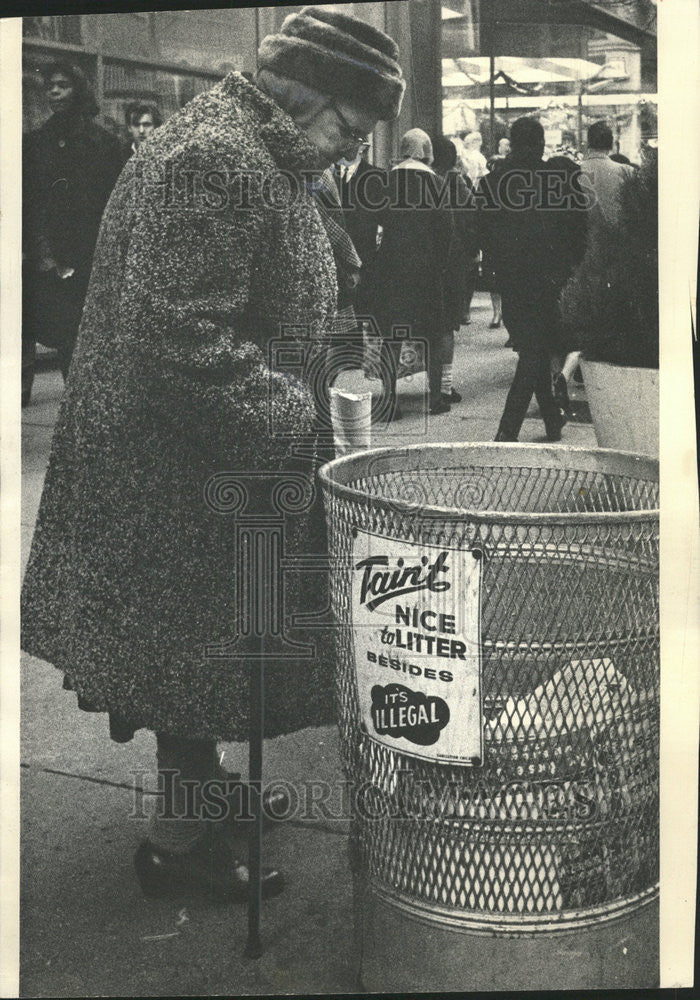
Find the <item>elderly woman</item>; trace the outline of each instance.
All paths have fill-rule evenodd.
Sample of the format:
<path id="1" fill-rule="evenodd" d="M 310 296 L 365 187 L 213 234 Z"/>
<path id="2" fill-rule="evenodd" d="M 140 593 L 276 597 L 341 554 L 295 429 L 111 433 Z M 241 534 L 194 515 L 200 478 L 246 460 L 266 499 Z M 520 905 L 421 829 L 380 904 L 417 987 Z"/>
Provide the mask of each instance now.
<path id="1" fill-rule="evenodd" d="M 23 383 L 23 404 L 29 403 L 35 340 L 57 349 L 62 373 L 66 377 L 77 335 L 102 213 L 122 166 L 123 160 L 118 140 L 91 120 L 99 111 L 82 71 L 68 63 L 55 62 L 44 70 L 45 92 L 51 116 L 40 128 L 25 136 L 23 152 L 23 250 L 25 260 L 23 298 L 23 356 L 26 361 Z"/>
<path id="2" fill-rule="evenodd" d="M 307 552 L 312 529 L 303 501 L 310 489 L 309 436 L 315 419 L 313 394 L 302 378 L 270 369 L 274 345 L 289 329 L 319 336 L 336 310 L 336 275 L 331 246 L 303 174 L 354 154 L 378 120 L 397 116 L 405 85 L 392 39 L 353 17 L 315 7 L 288 16 L 279 33 L 262 40 L 257 86 L 235 72 L 171 117 L 127 163 L 105 214 L 71 376 L 58 421 L 23 592 L 23 648 L 61 669 L 84 707 L 109 712 L 113 733 L 123 740 L 141 726 L 156 732 L 165 809 L 156 812 L 135 861 L 143 892 L 158 895 L 190 889 L 228 902 L 248 897 L 248 869 L 233 858 L 229 824 L 207 822 L 206 802 L 195 801 L 195 820 L 183 818 L 186 782 L 197 788 L 220 776 L 215 741 L 246 741 L 250 711 L 246 638 L 252 594 L 242 593 L 246 578 L 245 521 L 285 513 L 285 558 Z M 297 630 L 290 639 L 280 635 L 265 664 L 267 737 L 327 722 L 333 717 L 334 669 L 319 640 L 316 657 L 302 658 L 299 643 L 317 637 Z M 314 576 L 284 570 L 284 607 L 257 609 L 286 623 L 306 607 Z M 267 871 L 262 894 L 271 896 L 283 887 L 280 872 Z M 235 523 L 220 512 L 237 508 L 242 517 Z M 287 337 L 283 346 L 304 349 L 305 343 Z M 291 477 L 297 493 L 282 488 Z"/>

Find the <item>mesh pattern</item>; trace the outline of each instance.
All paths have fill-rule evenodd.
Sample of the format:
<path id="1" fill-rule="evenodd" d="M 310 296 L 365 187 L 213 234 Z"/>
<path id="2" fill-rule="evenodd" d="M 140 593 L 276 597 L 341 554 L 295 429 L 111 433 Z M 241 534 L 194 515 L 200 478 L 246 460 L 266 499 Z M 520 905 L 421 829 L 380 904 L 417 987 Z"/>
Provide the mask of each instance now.
<path id="1" fill-rule="evenodd" d="M 475 447 L 423 449 L 420 469 L 400 468 L 401 462 L 367 455 L 368 474 L 358 474 L 358 458 L 333 465 L 324 486 L 329 513 L 330 547 L 335 556 L 333 595 L 339 657 L 338 698 L 344 763 L 350 780 L 367 792 L 355 817 L 362 860 L 370 877 L 397 891 L 443 907 L 508 915 L 554 913 L 608 903 L 651 887 L 658 878 L 659 643 L 658 626 L 658 486 L 649 462 L 636 475 L 615 473 L 612 453 L 589 453 L 583 468 L 576 468 L 576 452 L 543 453 L 537 468 L 530 448 L 526 466 L 474 462 Z M 482 679 L 484 726 L 484 766 L 463 768 L 417 760 L 371 741 L 362 729 L 354 671 L 349 564 L 353 527 L 385 536 L 444 546 L 479 547 L 484 553 L 482 600 Z M 360 489 L 366 497 L 350 497 L 332 483 Z M 427 509 L 406 510 L 393 501 L 414 501 Z M 573 515 L 563 519 L 531 518 L 531 514 Z M 431 505 L 451 508 L 448 512 L 434 512 Z"/>

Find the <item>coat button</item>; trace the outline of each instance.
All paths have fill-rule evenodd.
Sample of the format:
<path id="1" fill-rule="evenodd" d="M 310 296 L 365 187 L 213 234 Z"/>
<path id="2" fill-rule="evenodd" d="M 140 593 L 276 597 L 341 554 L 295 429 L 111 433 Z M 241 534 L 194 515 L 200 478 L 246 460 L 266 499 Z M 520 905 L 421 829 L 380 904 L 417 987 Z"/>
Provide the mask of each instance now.
<path id="1" fill-rule="evenodd" d="M 64 148 L 66 145 L 66 144 L 65 140 L 61 139 L 62 140 L 59 140 L 58 144 L 60 148 Z"/>

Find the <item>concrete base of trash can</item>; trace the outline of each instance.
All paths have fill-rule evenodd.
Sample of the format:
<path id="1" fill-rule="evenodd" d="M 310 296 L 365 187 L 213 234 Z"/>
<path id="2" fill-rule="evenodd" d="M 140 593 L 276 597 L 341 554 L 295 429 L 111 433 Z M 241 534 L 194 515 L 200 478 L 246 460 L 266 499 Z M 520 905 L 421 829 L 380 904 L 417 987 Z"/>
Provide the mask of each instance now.
<path id="1" fill-rule="evenodd" d="M 480 913 L 456 921 L 405 901 L 369 887 L 361 901 L 359 974 L 360 988 L 367 992 L 400 992 L 471 991 L 654 988 L 659 984 L 659 917 L 658 894 L 655 889 L 620 903 L 579 914 L 579 919 L 548 921 L 547 915 L 525 918 L 523 925 L 531 930 L 517 933 L 511 921 L 479 920 Z"/>

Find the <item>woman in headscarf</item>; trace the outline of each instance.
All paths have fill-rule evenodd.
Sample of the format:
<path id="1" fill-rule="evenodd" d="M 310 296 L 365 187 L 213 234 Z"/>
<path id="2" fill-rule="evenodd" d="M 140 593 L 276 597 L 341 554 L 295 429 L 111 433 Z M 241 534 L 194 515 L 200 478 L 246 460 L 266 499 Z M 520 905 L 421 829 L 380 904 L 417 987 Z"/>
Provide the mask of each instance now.
<path id="1" fill-rule="evenodd" d="M 441 395 L 442 357 L 442 338 L 444 323 L 444 286 L 453 230 L 450 210 L 438 201 L 439 180 L 432 168 L 433 152 L 430 138 L 422 129 L 411 129 L 402 136 L 400 147 L 401 160 L 389 173 L 386 206 L 377 217 L 383 229 L 382 239 L 372 266 L 371 289 L 367 295 L 382 339 L 381 366 L 385 397 L 377 414 L 386 419 L 397 419 L 402 415 L 397 403 L 397 380 L 401 341 L 393 336 L 396 328 L 407 329 L 411 338 L 425 340 L 428 354 L 427 363 L 430 414 L 436 415 L 446 412 L 451 408 Z"/>

